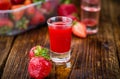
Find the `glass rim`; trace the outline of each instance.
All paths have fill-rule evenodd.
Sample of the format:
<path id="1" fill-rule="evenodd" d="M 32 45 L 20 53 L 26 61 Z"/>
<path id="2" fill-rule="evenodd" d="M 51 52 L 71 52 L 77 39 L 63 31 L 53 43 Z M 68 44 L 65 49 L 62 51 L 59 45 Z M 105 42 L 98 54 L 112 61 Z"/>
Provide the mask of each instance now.
<path id="1" fill-rule="evenodd" d="M 52 17 L 47 20 L 47 24 L 50 25 L 54 26 L 55 24 L 54 23 L 50 23 L 51 18 L 52 19 L 55 20 L 55 18 L 67 18 L 65 19 L 70 20 L 64 24 L 69 26 L 72 25 L 73 20 L 72 19 L 72 18 L 64 16 L 54 16 Z"/>

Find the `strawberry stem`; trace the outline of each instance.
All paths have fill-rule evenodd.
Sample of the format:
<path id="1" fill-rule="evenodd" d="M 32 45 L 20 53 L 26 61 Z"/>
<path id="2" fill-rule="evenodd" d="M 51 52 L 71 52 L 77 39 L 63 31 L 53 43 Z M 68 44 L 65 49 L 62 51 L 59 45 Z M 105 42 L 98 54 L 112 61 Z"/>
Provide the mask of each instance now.
<path id="1" fill-rule="evenodd" d="M 41 56 L 49 60 L 50 60 L 50 57 L 48 53 L 50 51 L 46 48 L 44 48 L 40 46 L 36 46 L 36 49 L 34 51 L 35 56 L 39 56 L 37 57 Z"/>
<path id="2" fill-rule="evenodd" d="M 61 3 L 68 4 L 72 3 L 71 2 L 71 0 L 61 0 Z"/>
<path id="3" fill-rule="evenodd" d="M 77 22 L 78 21 L 74 20 L 72 25 L 75 25 Z"/>

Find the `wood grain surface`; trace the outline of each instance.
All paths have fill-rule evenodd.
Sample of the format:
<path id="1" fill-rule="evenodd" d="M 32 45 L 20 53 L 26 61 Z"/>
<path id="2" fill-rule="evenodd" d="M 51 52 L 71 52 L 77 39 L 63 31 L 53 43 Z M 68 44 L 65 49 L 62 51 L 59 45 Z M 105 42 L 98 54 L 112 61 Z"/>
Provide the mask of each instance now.
<path id="1" fill-rule="evenodd" d="M 53 67 L 51 72 L 50 75 L 45 79 L 120 79 L 120 1 L 118 0 L 101 0 L 102 4 L 100 15 L 99 32 L 95 35 L 91 35 L 84 39 L 77 37 L 73 35 L 72 38 L 71 50 L 72 49 L 71 55 L 71 59 L 69 62 L 62 65 L 57 65 L 53 63 Z M 47 25 L 44 25 L 39 28 L 27 32 L 16 36 L 0 36 L 0 79 L 31 79 L 29 75 L 27 70 L 29 58 L 28 57 L 28 53 L 31 48 L 32 47 L 36 45 L 41 45 L 45 47 L 49 48 L 49 42 L 48 29 Z M 79 6 L 78 2 L 80 1 L 78 0 L 73 0 L 74 3 L 78 6 Z"/>

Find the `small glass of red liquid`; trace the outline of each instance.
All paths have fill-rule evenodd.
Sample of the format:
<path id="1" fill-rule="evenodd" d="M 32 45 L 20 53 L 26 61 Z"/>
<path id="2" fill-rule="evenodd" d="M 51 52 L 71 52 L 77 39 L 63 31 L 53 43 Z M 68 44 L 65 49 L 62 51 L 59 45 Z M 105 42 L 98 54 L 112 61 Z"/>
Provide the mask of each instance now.
<path id="1" fill-rule="evenodd" d="M 86 23 L 87 30 L 87 34 L 96 34 L 98 31 L 99 17 L 99 15 L 101 7 L 101 0 L 81 0 L 81 20 L 85 25 Z"/>
<path id="2" fill-rule="evenodd" d="M 58 63 L 64 63 L 69 61 L 71 57 L 70 52 L 71 54 L 71 44 L 72 28 L 72 19 L 67 17 L 61 16 L 57 16 L 49 18 L 47 22 L 48 24 L 49 33 L 50 43 L 50 47 L 51 53 L 50 51 L 50 56 L 53 62 Z"/>

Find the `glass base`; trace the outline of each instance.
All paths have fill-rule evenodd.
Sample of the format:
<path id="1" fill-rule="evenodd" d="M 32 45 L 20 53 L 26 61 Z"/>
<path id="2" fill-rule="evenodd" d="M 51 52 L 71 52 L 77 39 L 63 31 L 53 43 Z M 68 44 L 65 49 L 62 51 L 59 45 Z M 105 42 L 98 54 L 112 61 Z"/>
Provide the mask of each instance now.
<path id="1" fill-rule="evenodd" d="M 50 52 L 50 58 L 51 58 L 53 62 L 58 63 L 65 63 L 69 61 L 71 57 L 71 53 L 70 55 L 71 51 L 70 49 L 70 51 L 62 53 Z"/>
<path id="2" fill-rule="evenodd" d="M 91 27 L 87 26 L 87 33 L 88 35 L 95 34 L 98 32 L 98 27 L 96 26 L 97 27 L 93 27 L 89 26 Z"/>

